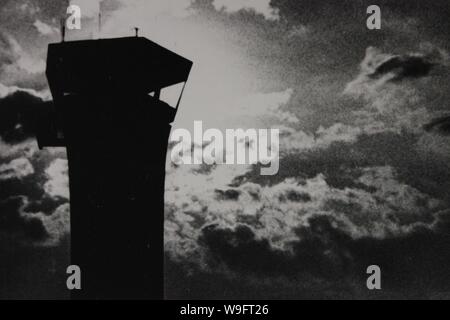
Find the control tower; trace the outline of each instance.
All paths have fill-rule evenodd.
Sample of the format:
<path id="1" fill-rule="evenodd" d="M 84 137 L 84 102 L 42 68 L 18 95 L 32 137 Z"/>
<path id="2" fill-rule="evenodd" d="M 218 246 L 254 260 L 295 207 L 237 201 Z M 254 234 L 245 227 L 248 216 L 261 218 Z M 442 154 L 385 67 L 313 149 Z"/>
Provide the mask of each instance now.
<path id="1" fill-rule="evenodd" d="M 143 37 L 128 37 L 122 38 L 65 42 L 49 44 L 46 73 L 53 98 L 53 105 L 39 116 L 38 142 L 41 147 L 65 146 L 68 152 L 71 217 L 71 264 L 81 267 L 81 290 L 72 290 L 72 297 L 76 299 L 163 299 L 163 235 L 165 166 L 168 140 L 171 126 L 181 99 L 182 90 L 176 106 L 171 106 L 159 99 L 162 90 L 173 85 L 186 83 L 192 66 L 192 62 Z"/>

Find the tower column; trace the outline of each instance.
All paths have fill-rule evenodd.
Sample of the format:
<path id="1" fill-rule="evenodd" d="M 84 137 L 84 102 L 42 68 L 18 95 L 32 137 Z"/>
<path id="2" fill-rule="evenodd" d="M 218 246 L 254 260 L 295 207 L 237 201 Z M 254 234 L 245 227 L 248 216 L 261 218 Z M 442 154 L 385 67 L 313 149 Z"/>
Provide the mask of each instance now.
<path id="1" fill-rule="evenodd" d="M 192 62 L 144 38 L 133 37 L 127 38 L 78 41 L 50 45 L 47 62 L 47 76 L 53 97 L 53 111 L 45 112 L 39 129 L 38 140 L 40 146 L 66 146 L 68 155 L 71 216 L 71 264 L 80 266 L 81 271 L 81 290 L 72 291 L 73 299 L 163 299 L 164 225 L 164 189 L 166 157 L 169 135 L 178 105 L 174 108 L 150 95 L 172 85 L 186 82 Z"/>

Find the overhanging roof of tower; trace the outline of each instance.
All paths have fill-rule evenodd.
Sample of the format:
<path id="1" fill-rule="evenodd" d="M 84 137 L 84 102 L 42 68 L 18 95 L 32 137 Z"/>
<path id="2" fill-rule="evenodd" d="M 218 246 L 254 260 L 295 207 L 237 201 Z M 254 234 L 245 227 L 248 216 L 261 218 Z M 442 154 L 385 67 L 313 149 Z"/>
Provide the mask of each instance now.
<path id="1" fill-rule="evenodd" d="M 66 93 L 78 93 L 108 89 L 121 90 L 127 92 L 131 91 L 150 92 L 179 83 L 186 81 L 192 66 L 191 61 L 143 37 L 124 37 L 126 38 L 74 41 L 50 44 L 48 49 L 47 68 L 47 77 L 54 97 Z"/>

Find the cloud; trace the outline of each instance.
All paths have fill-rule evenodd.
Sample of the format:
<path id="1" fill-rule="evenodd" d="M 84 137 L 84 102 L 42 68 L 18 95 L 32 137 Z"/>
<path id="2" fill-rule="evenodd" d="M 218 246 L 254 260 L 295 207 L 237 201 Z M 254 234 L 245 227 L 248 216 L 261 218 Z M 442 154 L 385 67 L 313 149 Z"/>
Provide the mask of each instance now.
<path id="1" fill-rule="evenodd" d="M 0 230 L 1 237 L 9 240 L 10 245 L 19 247 L 40 246 L 58 246 L 60 242 L 69 232 L 69 219 L 67 163 L 60 158 L 66 156 L 58 150 L 42 150 L 38 152 L 37 144 L 34 138 L 36 127 L 36 116 L 40 108 L 45 107 L 44 94 L 32 89 L 25 89 L 15 86 L 0 85 L 0 219 L 2 223 Z"/>
<path id="2" fill-rule="evenodd" d="M 39 33 L 45 36 L 56 34 L 59 32 L 59 29 L 55 27 L 49 25 L 37 19 L 34 23 L 34 27 L 38 30 Z"/>
<path id="3" fill-rule="evenodd" d="M 262 14 L 267 19 L 275 20 L 278 19 L 278 13 L 276 8 L 272 7 L 269 0 L 214 0 L 213 4 L 216 9 L 219 10 L 223 9 L 228 12 L 236 12 L 242 10 L 253 10 L 258 13 Z"/>
<path id="4" fill-rule="evenodd" d="M 4 32 L 0 32 L 0 43 L 2 48 L 0 50 L 0 82 L 4 88 L 0 88 L 0 93 L 6 89 L 4 87 L 23 87 L 39 90 L 47 89 L 46 79 L 44 74 L 46 63 L 39 50 L 35 50 L 32 54 L 24 49 L 14 37 Z"/>
<path id="5" fill-rule="evenodd" d="M 10 144 L 4 141 L 0 135 L 0 159 L 4 158 L 23 157 L 31 158 L 38 149 L 37 144 L 34 140 L 30 139 L 17 143 Z"/>
<path id="6" fill-rule="evenodd" d="M 23 216 L 25 220 L 36 220 L 40 222 L 45 230 L 47 237 L 41 241 L 40 241 L 35 245 L 46 246 L 54 246 L 59 244 L 70 232 L 70 207 L 68 203 L 65 203 L 58 207 L 54 212 L 49 215 L 41 213 L 24 213 Z"/>
<path id="7" fill-rule="evenodd" d="M 373 56 L 377 54 L 376 50 L 373 48 L 369 48 L 365 59 L 367 64 L 363 66 L 369 78 L 377 79 L 389 73 L 390 77 L 389 81 L 400 81 L 406 78 L 420 78 L 429 75 L 430 72 L 434 65 L 433 62 L 429 61 L 425 56 L 421 55 L 387 56 L 375 66 L 372 63 Z"/>
<path id="8" fill-rule="evenodd" d="M 40 12 L 41 10 L 35 3 L 29 2 L 24 2 L 18 6 L 18 8 L 21 12 L 30 16 L 34 16 Z"/>
<path id="9" fill-rule="evenodd" d="M 2 66 L 5 71 L 10 71 L 10 69 L 15 67 L 20 71 L 24 71 L 33 74 L 43 73 L 45 70 L 45 61 L 41 59 L 37 59 L 29 53 L 25 52 L 18 42 L 12 37 L 9 37 L 8 42 L 9 40 L 9 46 L 14 56 L 17 58 L 12 65 Z"/>
<path id="10" fill-rule="evenodd" d="M 424 232 L 430 240 L 440 242 L 440 229 L 448 214 L 444 213 L 445 203 L 398 180 L 398 173 L 391 166 L 380 166 L 354 170 L 346 186 L 334 187 L 328 181 L 328 177 L 323 174 L 310 178 L 289 178 L 275 184 L 265 186 L 250 182 L 219 187 L 215 185 L 215 168 L 207 173 L 192 175 L 191 183 L 184 185 L 178 171 L 169 173 L 166 196 L 165 249 L 171 260 L 188 269 L 193 276 L 204 273 L 239 281 L 246 291 L 257 283 L 279 288 L 278 294 L 292 297 L 289 284 L 306 286 L 310 290 L 321 287 L 316 280 L 329 287 L 332 283 L 349 286 L 360 277 L 357 272 L 363 272 L 374 255 L 365 256 L 365 250 L 372 245 L 383 252 L 395 244 L 405 244 L 405 252 L 395 251 L 399 260 L 407 259 L 408 255 L 420 260 L 421 253 L 411 253 L 408 243 L 413 244 Z M 402 271 L 386 268 L 386 283 L 397 283 L 393 273 Z M 391 265 L 389 259 L 378 256 L 374 259 L 384 266 Z M 346 288 L 344 292 L 350 295 L 352 288 Z M 295 290 L 295 297 L 302 297 Z M 185 171 L 181 166 L 178 170 Z"/>
<path id="11" fill-rule="evenodd" d="M 416 53 L 400 55 L 395 55 L 383 53 L 378 49 L 373 47 L 368 47 L 366 51 L 365 57 L 361 63 L 360 68 L 360 74 L 351 82 L 347 86 L 344 93 L 356 96 L 365 96 L 371 93 L 390 82 L 395 82 L 411 78 L 419 78 L 429 75 L 432 68 L 439 64 L 447 64 L 443 51 L 438 51 L 426 53 Z"/>
<path id="12" fill-rule="evenodd" d="M 291 39 L 306 39 L 309 35 L 311 32 L 311 28 L 305 25 L 297 25 L 293 27 L 292 28 L 289 32 L 288 31 L 287 37 Z"/>
<path id="13" fill-rule="evenodd" d="M 345 125 L 341 123 L 337 123 L 327 128 L 320 126 L 314 134 L 309 134 L 303 131 L 299 131 L 288 128 L 285 129 L 281 141 L 281 149 L 285 152 L 296 152 L 300 150 L 306 150 L 318 148 L 328 148 L 332 143 L 339 142 L 348 143 L 355 142 L 357 139 L 364 131 L 360 128 L 355 126 Z"/>
<path id="14" fill-rule="evenodd" d="M 3 64 L 8 64 L 13 63 L 13 61 L 17 58 L 17 54 L 18 53 L 14 52 L 13 47 L 11 40 L 12 39 L 5 34 L 5 33 L 1 32 L 0 35 L 0 45 L 1 43 L 0 50 L 0 62 Z"/>
<path id="15" fill-rule="evenodd" d="M 0 233 L 3 237 L 7 237 L 16 241 L 10 243 L 30 243 L 42 241 L 48 236 L 44 227 L 39 219 L 31 217 L 25 218 L 22 214 L 22 210 L 27 200 L 25 197 L 17 196 L 4 200 L 0 200 L 0 212 L 2 223 L 0 226 Z"/>
<path id="16" fill-rule="evenodd" d="M 443 234 L 448 216 L 448 193 L 436 179 L 446 180 L 450 175 L 448 167 L 424 147 L 433 148 L 443 158 L 448 151 L 443 145 L 449 141 L 446 137 L 440 142 L 430 134 L 431 143 L 426 140 L 422 126 L 428 119 L 441 113 L 436 99 L 429 101 L 446 76 L 446 59 L 443 51 L 423 49 L 423 53 L 385 54 L 370 48 L 358 76 L 347 85 L 344 96 L 337 96 L 329 111 L 337 113 L 326 126 L 322 121 L 312 130 L 304 130 L 300 111 L 302 104 L 292 106 L 294 90 L 252 97 L 252 114 L 272 119 L 267 122 L 282 129 L 280 171 L 276 177 L 260 178 L 253 167 L 243 168 L 243 172 L 220 174 L 221 166 L 177 168 L 167 173 L 166 202 L 165 249 L 171 262 L 188 270 L 188 274 L 232 279 L 227 288 L 238 282 L 247 290 L 267 286 L 288 297 L 300 297 L 301 293 L 289 286 L 306 286 L 309 294 L 316 289 L 326 296 L 328 287 L 340 287 L 331 295 L 348 294 L 354 297 L 366 288 L 355 288 L 355 283 L 364 284 L 359 274 L 375 259 L 388 269 L 386 282 L 394 294 L 408 294 L 415 291 L 413 277 L 402 283 L 398 277 L 402 272 L 389 257 L 389 250 L 396 251 L 398 261 L 408 261 L 408 256 L 422 266 L 421 258 L 433 259 L 428 252 L 415 252 L 413 248 L 425 238 L 431 246 L 443 244 Z M 420 71 L 422 62 L 431 66 L 427 72 Z M 448 273 L 442 268 L 444 278 Z M 316 117 L 323 116 L 316 110 Z M 345 114 L 339 119 L 339 111 Z M 245 109 L 245 102 L 239 109 Z"/>
<path id="17" fill-rule="evenodd" d="M 423 156 L 429 158 L 434 158 L 435 162 L 435 166 L 439 166 L 450 169 L 450 138 L 447 132 L 434 131 L 434 132 L 427 133 L 420 137 L 417 143 L 417 147 L 420 151 Z"/>
<path id="18" fill-rule="evenodd" d="M 26 208 L 30 206 L 30 200 L 24 196 L 17 196 L 4 200 L 0 200 L 0 214 L 2 221 L 2 225 L 0 225 L 0 234 L 4 237 L 9 237 L 11 244 L 19 244 L 22 246 L 45 246 L 43 247 L 56 246 L 68 235 L 70 228 L 69 204 L 67 203 L 60 205 L 53 211 L 49 213 L 37 212 L 29 212 Z"/>
<path id="19" fill-rule="evenodd" d="M 6 96 L 0 97 L 0 135 L 4 141 L 10 143 L 23 141 L 35 135 L 37 109 L 44 107 L 45 103 L 40 97 L 36 95 L 34 90 L 23 90 L 9 87 L 5 89 L 6 88 L 0 84 L 0 94 L 6 93 Z"/>
<path id="20" fill-rule="evenodd" d="M 360 73 L 355 80 L 348 84 L 344 92 L 350 94 L 358 96 L 363 95 L 370 91 L 370 87 L 379 87 L 387 84 L 390 82 L 396 82 L 410 78 L 420 78 L 429 75 L 432 69 L 439 65 L 448 66 L 448 53 L 441 49 L 428 45 L 423 45 L 423 52 L 412 53 L 400 55 L 387 54 L 374 47 L 367 48 L 365 57 L 361 63 L 360 68 Z"/>
<path id="21" fill-rule="evenodd" d="M 30 94 L 29 95 L 37 97 L 43 100 L 47 101 L 51 100 L 51 94 L 49 89 L 45 89 L 40 91 L 38 91 L 34 89 L 27 88 L 23 88 L 16 86 L 6 86 L 1 83 L 0 84 L 0 99 L 1 99 L 14 94 L 18 92 L 22 92 Z"/>
<path id="22" fill-rule="evenodd" d="M 69 190 L 68 163 L 66 159 L 57 158 L 49 165 L 45 172 L 48 178 L 47 182 L 44 185 L 44 189 L 49 196 L 54 197 L 61 197 L 66 199 L 70 199 Z"/>
<path id="23" fill-rule="evenodd" d="M 324 126 L 320 125 L 314 133 L 308 133 L 302 130 L 297 130 L 290 127 L 285 127 L 281 128 L 282 136 L 280 142 L 280 148 L 282 153 L 287 154 L 310 151 L 310 150 L 325 149 L 336 143 L 345 144 L 352 144 L 358 141 L 359 138 L 364 135 L 373 135 L 384 132 L 396 132 L 389 128 L 388 129 L 384 123 L 378 121 L 374 121 L 371 123 L 362 123 L 346 124 L 338 122 L 326 128 Z"/>
<path id="24" fill-rule="evenodd" d="M 364 108 L 354 112 L 360 124 L 369 124 L 375 122 L 381 122 L 387 130 L 406 130 L 417 133 L 423 132 L 423 125 L 440 115 L 448 108 L 444 96 L 436 98 L 437 90 L 442 91 L 441 78 L 448 78 L 450 75 L 448 67 L 448 54 L 443 50 L 428 44 L 424 44 L 421 52 L 398 55 L 386 54 L 375 48 L 371 47 L 367 48 L 365 57 L 361 64 L 359 75 L 352 81 L 348 83 L 344 91 L 344 95 L 360 100 L 364 103 Z M 430 73 L 434 70 L 434 75 Z"/>
<path id="25" fill-rule="evenodd" d="M 450 133 L 450 117 L 448 116 L 442 118 L 436 119 L 429 123 L 425 125 L 424 124 L 424 129 L 431 132 L 434 132 L 445 135 L 449 135 Z"/>
<path id="26" fill-rule="evenodd" d="M 0 235 L 9 239 L 12 246 L 27 247 L 31 246 L 46 247 L 58 246 L 63 239 L 68 235 L 70 230 L 68 194 L 67 177 L 64 172 L 65 161 L 57 158 L 51 161 L 60 154 L 43 151 L 38 153 L 24 151 L 18 148 L 7 156 L 0 149 L 0 218 L 3 222 L 0 228 Z M 1 165 L 4 156 L 14 159 Z M 24 155 L 20 159 L 18 155 Z"/>
<path id="27" fill-rule="evenodd" d="M 34 173 L 34 169 L 32 165 L 28 159 L 24 158 L 18 158 L 13 160 L 7 164 L 0 165 L 0 180 L 21 179 Z"/>
<path id="28" fill-rule="evenodd" d="M 201 256 L 204 252 L 197 239 L 209 225 L 215 228 L 233 230 L 242 224 L 251 229 L 256 239 L 265 240 L 268 245 L 289 255 L 292 251 L 292 241 L 302 241 L 296 233 L 298 228 L 308 228 L 310 218 L 321 216 L 332 221 L 333 226 L 352 239 L 359 239 L 367 237 L 375 239 L 383 239 L 402 236 L 411 233 L 419 227 L 432 228 L 435 221 L 435 213 L 442 210 L 442 203 L 415 189 L 396 180 L 396 172 L 390 167 L 375 167 L 365 169 L 354 181 L 354 187 L 337 188 L 330 186 L 322 174 L 307 180 L 288 179 L 272 186 L 262 186 L 251 183 L 246 183 L 234 188 L 227 187 L 217 188 L 211 182 L 215 175 L 214 168 L 210 174 L 198 175 L 197 179 L 206 180 L 198 185 L 191 183 L 187 189 L 182 185 L 172 184 L 173 176 L 169 176 L 166 204 L 167 208 L 166 219 L 166 244 L 170 254 L 189 260 L 189 256 Z"/>

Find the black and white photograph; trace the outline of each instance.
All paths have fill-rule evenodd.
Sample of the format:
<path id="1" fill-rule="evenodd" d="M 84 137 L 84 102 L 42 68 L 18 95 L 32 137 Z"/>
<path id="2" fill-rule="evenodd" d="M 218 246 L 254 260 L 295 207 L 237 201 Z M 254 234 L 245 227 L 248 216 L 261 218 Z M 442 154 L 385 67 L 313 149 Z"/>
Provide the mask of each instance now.
<path id="1" fill-rule="evenodd" d="M 441 0 L 0 0 L 0 300 L 118 300 L 185 301 L 175 312 L 181 316 L 207 318 L 226 315 L 271 315 L 271 301 L 305 300 L 450 300 L 450 1 Z M 205 301 L 236 301 L 209 308 Z M 243 305 L 241 299 L 256 303 Z"/>

